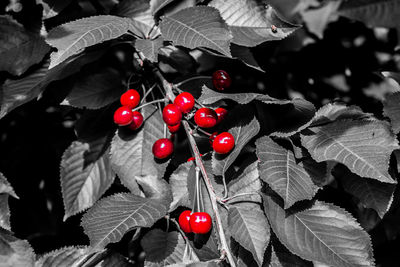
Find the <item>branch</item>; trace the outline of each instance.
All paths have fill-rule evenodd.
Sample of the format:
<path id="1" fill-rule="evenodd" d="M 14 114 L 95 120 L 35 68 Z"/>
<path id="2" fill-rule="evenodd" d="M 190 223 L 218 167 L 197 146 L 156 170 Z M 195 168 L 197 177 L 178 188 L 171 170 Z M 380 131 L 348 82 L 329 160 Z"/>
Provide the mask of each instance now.
<path id="1" fill-rule="evenodd" d="M 222 256 L 226 256 L 229 262 L 232 267 L 236 267 L 236 264 L 228 245 L 224 231 L 220 214 L 218 209 L 217 198 L 210 179 L 206 171 L 205 167 L 203 163 L 196 143 L 194 138 L 192 134 L 192 130 L 190 127 L 188 122 L 182 119 L 182 124 L 184 128 L 190 144 L 192 151 L 194 155 L 197 168 L 199 168 L 202 174 L 207 190 L 209 194 L 212 207 L 215 217 L 216 223 L 216 227 L 220 244 Z M 165 91 L 168 98 L 173 102 L 175 98 L 173 91 L 173 87 L 164 77 L 161 73 L 158 68 L 154 67 L 153 72 L 158 79 L 161 83 Z M 145 57 L 141 52 L 137 52 L 138 58 L 143 62 L 139 62 L 139 64 L 143 65 Z"/>

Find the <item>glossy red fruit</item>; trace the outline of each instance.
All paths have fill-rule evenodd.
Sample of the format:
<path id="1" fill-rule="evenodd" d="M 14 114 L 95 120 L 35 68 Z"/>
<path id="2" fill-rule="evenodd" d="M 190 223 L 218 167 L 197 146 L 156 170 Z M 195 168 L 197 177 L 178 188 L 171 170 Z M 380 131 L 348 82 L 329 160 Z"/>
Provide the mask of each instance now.
<path id="1" fill-rule="evenodd" d="M 224 154 L 228 153 L 232 150 L 235 145 L 235 141 L 233 135 L 228 132 L 224 132 L 216 136 L 213 142 L 212 146 L 215 152 L 220 154 Z"/>
<path id="2" fill-rule="evenodd" d="M 190 222 L 191 212 L 190 210 L 186 210 L 182 212 L 179 217 L 178 220 L 180 228 L 186 233 L 191 233 L 192 231 L 190 227 Z"/>
<path id="3" fill-rule="evenodd" d="M 127 106 L 123 106 L 119 108 L 114 112 L 114 122 L 120 126 L 124 126 L 128 125 L 132 122 L 133 118 L 133 114 L 132 110 L 128 107 Z"/>
<path id="4" fill-rule="evenodd" d="M 228 111 L 224 108 L 220 107 L 216 109 L 215 108 L 215 112 L 216 112 L 218 117 L 217 121 L 217 125 L 218 124 L 225 118 L 228 113 Z"/>
<path id="5" fill-rule="evenodd" d="M 212 76 L 212 80 L 213 84 L 216 89 L 221 91 L 231 86 L 231 79 L 229 75 L 226 71 L 222 70 L 218 70 L 214 72 Z"/>
<path id="6" fill-rule="evenodd" d="M 153 144 L 152 150 L 153 156 L 159 159 L 164 159 L 168 157 L 173 153 L 174 147 L 174 146 L 171 140 L 167 138 L 163 138 L 158 140 Z"/>
<path id="7" fill-rule="evenodd" d="M 168 130 L 169 128 L 170 133 L 175 133 L 179 131 L 181 123 L 179 123 L 177 124 L 172 126 L 168 125 Z"/>
<path id="8" fill-rule="evenodd" d="M 186 113 L 190 112 L 193 108 L 195 104 L 195 100 L 191 93 L 185 92 L 183 92 L 176 97 L 174 101 L 174 104 L 179 107 L 182 113 Z"/>
<path id="9" fill-rule="evenodd" d="M 214 132 L 214 134 L 213 132 L 209 138 L 210 145 L 212 146 L 214 140 L 218 134 L 218 132 Z"/>
<path id="10" fill-rule="evenodd" d="M 121 95 L 120 100 L 120 101 L 123 106 L 127 106 L 131 108 L 132 109 L 136 107 L 140 102 L 140 95 L 136 90 L 132 89 L 130 89 Z"/>
<path id="11" fill-rule="evenodd" d="M 201 108 L 197 110 L 194 116 L 194 120 L 197 125 L 203 128 L 210 128 L 215 126 L 217 122 L 218 118 L 217 114 L 214 110 L 207 108 Z"/>
<path id="12" fill-rule="evenodd" d="M 174 104 L 169 104 L 163 108 L 163 119 L 166 124 L 172 126 L 179 124 L 182 118 L 182 113 L 180 109 Z"/>
<path id="13" fill-rule="evenodd" d="M 196 212 L 192 214 L 190 218 L 190 227 L 193 233 L 200 234 L 205 234 L 209 232 L 211 230 L 212 226 L 212 220 L 209 214 L 205 212 Z"/>
<path id="14" fill-rule="evenodd" d="M 129 128 L 132 130 L 136 130 L 141 127 L 141 126 L 143 123 L 143 117 L 141 113 L 137 111 L 133 111 L 133 119 L 131 123 L 129 124 Z"/>

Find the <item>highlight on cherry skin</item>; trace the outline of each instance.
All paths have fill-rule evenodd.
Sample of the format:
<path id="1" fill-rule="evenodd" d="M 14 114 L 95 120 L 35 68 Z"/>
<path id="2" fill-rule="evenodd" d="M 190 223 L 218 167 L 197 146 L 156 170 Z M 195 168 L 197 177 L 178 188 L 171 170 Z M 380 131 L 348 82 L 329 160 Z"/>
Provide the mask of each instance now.
<path id="1" fill-rule="evenodd" d="M 193 108 L 195 104 L 195 100 L 191 93 L 186 92 L 182 92 L 184 93 L 181 93 L 175 98 L 174 103 L 181 111 L 182 113 L 186 113 L 190 112 Z"/>
<path id="2" fill-rule="evenodd" d="M 134 89 L 130 89 L 121 95 L 120 100 L 122 106 L 127 106 L 132 109 L 136 107 L 140 102 L 140 94 Z"/>
<path id="3" fill-rule="evenodd" d="M 162 116 L 165 123 L 170 126 L 173 126 L 180 123 L 182 118 L 182 113 L 178 106 L 177 106 L 174 104 L 169 104 L 165 106 L 163 110 Z"/>
<path id="4" fill-rule="evenodd" d="M 152 152 L 155 158 L 162 159 L 164 159 L 168 157 L 172 154 L 174 150 L 174 146 L 172 141 L 170 139 L 166 138 L 161 138 L 154 143 L 152 148 Z"/>
<path id="5" fill-rule="evenodd" d="M 180 215 L 178 219 L 178 222 L 181 229 L 186 233 L 191 233 L 192 231 L 190 227 L 190 222 L 191 213 L 193 213 L 189 210 L 184 210 Z"/>
<path id="6" fill-rule="evenodd" d="M 222 70 L 218 70 L 214 72 L 212 76 L 212 81 L 214 86 L 217 90 L 222 91 L 230 87 L 231 83 L 231 79 L 229 75 L 226 71 Z"/>
<path id="7" fill-rule="evenodd" d="M 190 217 L 190 227 L 193 233 L 198 234 L 206 234 L 211 230 L 212 226 L 212 221 L 211 217 L 208 213 L 204 212 L 194 212 Z"/>
<path id="8" fill-rule="evenodd" d="M 228 132 L 223 132 L 215 137 L 215 138 L 212 145 L 214 151 L 219 154 L 226 154 L 230 152 L 234 147 L 235 145 L 235 141 L 233 135 Z"/>
<path id="9" fill-rule="evenodd" d="M 134 116 L 132 110 L 127 106 L 121 106 L 123 107 L 119 107 L 114 113 L 114 117 L 113 118 L 115 123 L 120 126 L 124 126 L 129 125 L 132 121 Z"/>
<path id="10" fill-rule="evenodd" d="M 218 117 L 217 113 L 213 110 L 209 108 L 201 108 L 197 110 L 194 116 L 194 120 L 196 124 L 200 127 L 205 128 L 210 128 L 214 127 L 217 123 Z"/>

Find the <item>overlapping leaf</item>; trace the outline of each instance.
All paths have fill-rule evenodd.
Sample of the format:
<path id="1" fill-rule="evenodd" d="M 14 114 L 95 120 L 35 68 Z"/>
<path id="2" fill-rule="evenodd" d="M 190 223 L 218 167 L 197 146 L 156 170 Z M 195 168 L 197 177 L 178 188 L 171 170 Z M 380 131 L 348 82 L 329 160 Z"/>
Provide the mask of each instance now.
<path id="1" fill-rule="evenodd" d="M 25 30 L 23 26 L 9 16 L 0 16 L 0 71 L 6 71 L 14 75 L 22 75 L 29 67 L 42 61 L 45 55 L 49 52 L 50 48 L 41 36 L 33 34 Z"/>
<path id="2" fill-rule="evenodd" d="M 259 159 L 259 166 L 260 178 L 265 182 L 284 199 L 284 208 L 286 209 L 290 207 L 299 200 L 312 199 L 318 189 L 311 179 L 310 174 L 301 162 L 297 164 L 293 152 L 286 149 L 274 142 L 271 138 L 265 136 L 257 140 L 256 144 L 257 148 L 257 155 Z"/>
<path id="3" fill-rule="evenodd" d="M 156 161 L 152 153 L 152 147 L 155 141 L 163 137 L 163 129 L 164 125 L 160 113 L 152 106 L 147 106 L 142 109 L 142 113 L 145 119 L 144 125 L 141 129 L 134 132 L 130 131 L 118 130 L 112 141 L 111 148 L 111 163 L 114 170 L 124 185 L 128 187 L 133 192 L 137 192 L 137 185 L 135 181 L 135 177 L 140 176 L 144 177 L 149 176 L 163 177 L 162 176 L 167 166 L 167 162 L 156 162 Z"/>
<path id="4" fill-rule="evenodd" d="M 192 7 L 181 10 L 167 17 L 163 17 L 160 25 L 160 29 L 164 39 L 171 41 L 176 45 L 180 45 L 192 49 L 199 47 L 203 47 L 214 50 L 227 56 L 231 56 L 229 47 L 231 36 L 228 27 L 216 9 L 209 7 L 200 6 L 196 7 Z"/>
<path id="5" fill-rule="evenodd" d="M 25 240 L 20 240 L 13 236 L 11 232 L 0 228 L 0 266 L 21 266 L 32 267 L 34 266 L 35 254 L 29 243 Z"/>
<path id="6" fill-rule="evenodd" d="M 360 176 L 375 179 L 379 181 L 393 184 L 395 182 L 390 176 L 388 172 L 389 159 L 392 152 L 399 147 L 398 142 L 392 133 L 389 125 L 382 121 L 364 121 L 341 120 L 322 126 L 311 128 L 310 132 L 301 135 L 301 141 L 303 146 L 307 148 L 313 158 L 318 162 L 332 160 L 344 164 L 353 172 Z"/>
<path id="7" fill-rule="evenodd" d="M 150 227 L 158 220 L 166 214 L 170 203 L 166 203 L 161 201 L 148 198 L 145 198 L 128 193 L 122 193 L 110 196 L 99 201 L 83 216 L 81 224 L 89 238 L 91 246 L 95 249 L 99 249 L 103 248 L 108 244 L 120 241 L 124 234 L 130 230 L 139 227 Z"/>
<path id="8" fill-rule="evenodd" d="M 265 5 L 261 2 L 254 0 L 213 0 L 209 5 L 216 8 L 220 11 L 221 15 L 226 22 L 228 24 L 233 36 L 232 42 L 240 45 L 253 47 L 267 41 L 278 40 L 285 38 L 297 29 L 298 27 L 281 19 L 273 8 Z"/>
<path id="9" fill-rule="evenodd" d="M 266 95 L 255 93 L 245 93 L 229 94 L 221 93 L 214 91 L 210 89 L 204 85 L 202 88 L 202 93 L 198 101 L 205 105 L 212 104 L 218 101 L 223 100 L 228 100 L 226 99 L 232 100 L 240 104 L 247 104 L 254 100 L 257 100 L 267 104 L 288 104 L 291 102 L 288 100 L 280 100 Z"/>
<path id="10" fill-rule="evenodd" d="M 352 173 L 347 173 L 345 176 L 339 177 L 345 191 L 351 194 L 359 199 L 361 203 L 364 207 L 371 208 L 375 210 L 381 218 L 382 218 L 389 209 L 392 203 L 393 199 L 393 194 L 396 186 L 392 184 L 382 183 L 372 179 L 368 179 L 360 177 Z"/>
<path id="11" fill-rule="evenodd" d="M 258 166 L 258 162 L 256 161 L 247 166 L 237 178 L 228 183 L 229 196 L 234 196 L 240 194 L 245 194 L 247 193 L 252 195 L 245 195 L 241 197 L 235 197 L 235 201 L 249 200 L 261 203 L 261 199 L 259 194 L 257 194 L 262 188 L 261 182 L 259 176 Z"/>
<path id="12" fill-rule="evenodd" d="M 136 50 L 143 53 L 146 58 L 152 62 L 156 62 L 158 59 L 158 51 L 163 45 L 163 39 L 164 38 L 160 37 L 154 40 L 146 39 L 140 39 L 136 40 L 135 45 Z"/>
<path id="13" fill-rule="evenodd" d="M 51 30 L 45 40 L 52 46 L 58 49 L 58 51 L 51 54 L 51 62 L 49 68 L 52 68 L 64 61 L 71 56 L 80 52 L 87 47 L 101 43 L 108 40 L 114 39 L 126 33 L 129 28 L 129 22 L 127 19 L 115 16 L 106 15 L 98 16 L 85 18 L 63 24 Z"/>
<path id="14" fill-rule="evenodd" d="M 336 206 L 322 202 L 316 201 L 311 208 L 296 213 L 288 214 L 269 196 L 263 195 L 264 201 L 265 211 L 274 232 L 282 243 L 293 253 L 305 259 L 312 261 L 317 261 L 332 266 L 342 267 L 365 266 L 374 266 L 373 253 L 370 237 L 368 235 L 351 215 L 344 210 Z"/>
<path id="15" fill-rule="evenodd" d="M 213 153 L 212 165 L 213 169 L 215 175 L 223 175 L 228 169 L 240 153 L 243 148 L 253 137 L 257 135 L 260 129 L 260 126 L 257 119 L 253 118 L 249 124 L 245 125 L 240 125 L 236 127 L 230 129 L 229 131 L 233 136 L 235 141 L 235 145 L 234 149 L 230 153 L 230 154 L 223 158 L 218 155 L 214 152 Z"/>
<path id="16" fill-rule="evenodd" d="M 7 230 L 11 230 L 10 221 L 10 212 L 8 202 L 9 195 L 15 198 L 18 198 L 9 182 L 7 180 L 5 176 L 0 172 L 0 227 L 1 227 Z"/>
<path id="17" fill-rule="evenodd" d="M 390 119 L 392 127 L 393 130 L 396 135 L 400 132 L 400 92 L 392 94 L 388 95 L 387 95 L 384 103 L 383 114 Z"/>
<path id="18" fill-rule="evenodd" d="M 267 219 L 259 204 L 249 203 L 238 203 L 229 207 L 228 220 L 228 226 L 232 237 L 242 246 L 251 252 L 259 266 L 262 266 L 265 251 L 268 246 L 270 239 L 270 227 Z"/>
<path id="19" fill-rule="evenodd" d="M 115 175 L 111 168 L 110 161 L 106 149 L 106 142 L 107 136 L 87 142 L 75 141 L 70 146 L 64 153 L 62 158 L 60 170 L 61 184 L 65 211 L 64 220 L 71 216 L 76 214 L 92 206 L 104 193 L 113 183 Z"/>
<path id="20" fill-rule="evenodd" d="M 40 257 L 38 261 L 36 262 L 35 267 L 77 267 L 82 261 L 85 257 L 89 255 L 89 249 L 86 247 L 76 247 L 70 246 L 72 247 L 67 247 L 56 250 L 48 253 Z"/>
<path id="21" fill-rule="evenodd" d="M 184 259 L 184 258 L 188 256 L 185 251 L 186 244 L 182 236 L 179 232 L 175 231 L 169 232 L 165 232 L 159 229 L 154 229 L 145 235 L 142 240 L 141 244 L 146 254 L 145 263 L 146 266 L 156 267 L 161 266 L 165 266 L 178 263 L 186 263 L 183 261 L 190 262 Z M 192 251 L 190 251 L 191 256 L 198 260 L 196 254 Z"/>
<path id="22" fill-rule="evenodd" d="M 81 108 L 96 109 L 103 107 L 119 99 L 119 98 L 124 91 L 124 88 L 121 81 L 122 79 L 121 75 L 114 69 L 110 68 L 104 68 L 104 69 L 93 71 L 89 71 L 81 73 L 75 77 L 72 77 L 73 81 L 71 83 L 71 91 L 63 102 L 63 104 Z"/>
<path id="23" fill-rule="evenodd" d="M 187 182 L 189 171 L 193 163 L 191 162 L 187 162 L 187 163 L 180 165 L 171 175 L 169 182 L 172 188 L 173 200 L 170 207 L 170 211 L 172 211 L 178 207 L 179 206 L 191 207 L 190 206 L 189 198 L 188 183 L 187 185 L 188 181 Z"/>
<path id="24" fill-rule="evenodd" d="M 291 266 L 302 267 L 310 267 L 314 266 L 313 263 L 304 260 L 296 255 L 293 254 L 289 251 L 281 244 L 280 245 L 278 241 L 272 243 L 271 256 L 269 267 L 287 267 Z"/>
<path id="25" fill-rule="evenodd" d="M 19 106 L 37 97 L 45 88 L 48 85 L 53 81 L 62 79 L 80 70 L 82 66 L 99 58 L 103 52 L 96 51 L 71 60 L 55 67 L 54 69 L 48 70 L 50 62 L 49 60 L 45 61 L 39 69 L 33 71 L 26 76 L 20 79 L 12 79 L 6 80 L 1 89 L 2 91 L 0 118 L 4 117 L 9 112 Z"/>

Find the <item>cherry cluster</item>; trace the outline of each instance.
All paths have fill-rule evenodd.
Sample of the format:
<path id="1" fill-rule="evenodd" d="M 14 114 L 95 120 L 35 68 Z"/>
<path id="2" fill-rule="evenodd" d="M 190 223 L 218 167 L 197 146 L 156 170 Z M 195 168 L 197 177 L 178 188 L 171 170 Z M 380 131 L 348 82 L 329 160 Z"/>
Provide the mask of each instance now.
<path id="1" fill-rule="evenodd" d="M 117 125 L 122 126 L 127 126 L 133 130 L 139 129 L 143 122 L 143 117 L 141 113 L 137 111 L 133 111 L 131 110 L 137 107 L 140 102 L 140 95 L 135 89 L 131 89 L 121 95 L 120 100 L 122 106 L 115 111 L 114 116 L 114 121 Z"/>
<path id="2" fill-rule="evenodd" d="M 186 233 L 205 234 L 206 234 L 211 230 L 212 226 L 212 220 L 210 215 L 206 212 L 193 212 L 189 210 L 184 210 L 180 215 L 178 219 L 179 225 L 182 230 Z"/>

